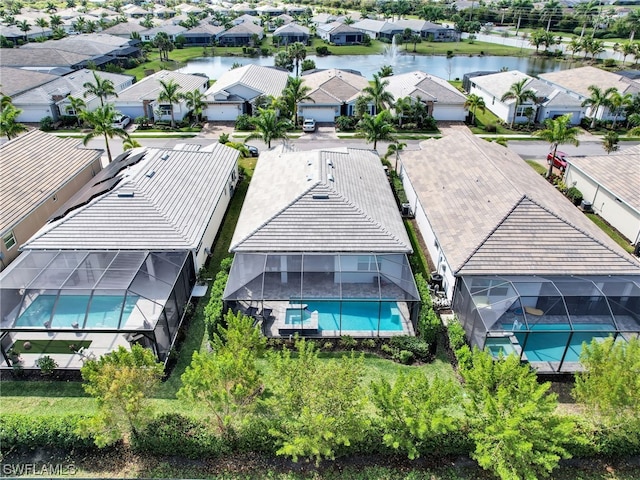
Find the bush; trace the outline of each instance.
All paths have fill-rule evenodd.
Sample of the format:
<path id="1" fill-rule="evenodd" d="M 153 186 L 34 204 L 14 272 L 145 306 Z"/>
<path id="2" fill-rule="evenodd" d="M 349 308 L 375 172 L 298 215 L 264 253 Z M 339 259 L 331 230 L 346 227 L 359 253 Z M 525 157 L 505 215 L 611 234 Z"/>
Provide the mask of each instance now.
<path id="1" fill-rule="evenodd" d="M 353 349 L 357 347 L 358 342 L 353 337 L 346 335 L 344 335 L 340 337 L 339 344 L 340 347 L 346 349 Z"/>
<path id="2" fill-rule="evenodd" d="M 413 352 L 405 350 L 401 350 L 399 353 L 398 357 L 398 361 L 404 365 L 408 365 L 412 364 L 414 360 L 414 356 Z"/>
<path id="3" fill-rule="evenodd" d="M 316 48 L 316 52 L 318 56 L 323 56 L 330 55 L 331 53 L 328 48 L 327 46 L 319 46 L 317 47 Z"/>
<path id="4" fill-rule="evenodd" d="M 355 129 L 356 121 L 354 118 L 347 116 L 338 116 L 335 121 L 336 126 L 339 131 L 351 131 Z"/>
<path id="5" fill-rule="evenodd" d="M 52 117 L 50 116 L 46 116 L 40 120 L 40 128 L 41 130 L 46 132 L 51 131 L 54 129 L 54 121 Z"/>
<path id="6" fill-rule="evenodd" d="M 209 339 L 213 339 L 214 334 L 218 332 L 218 325 L 222 322 L 225 313 L 224 309 L 223 294 L 228 279 L 232 258 L 228 257 L 221 261 L 219 271 L 216 275 L 214 282 L 211 288 L 211 292 L 209 302 L 205 307 L 204 311 L 205 317 L 205 323 Z"/>
<path id="7" fill-rule="evenodd" d="M 430 356 L 430 347 L 428 343 L 419 338 L 411 336 L 395 336 L 390 339 L 390 346 L 400 351 L 400 362 L 405 363 L 402 359 L 403 355 L 403 351 L 412 353 L 412 362 L 414 357 L 419 360 L 428 360 Z"/>
<path id="8" fill-rule="evenodd" d="M 497 131 L 497 125 L 495 124 L 496 123 L 490 122 L 484 125 L 484 130 L 488 133 L 496 133 Z"/>
<path id="9" fill-rule="evenodd" d="M 377 345 L 376 341 L 373 339 L 363 339 L 365 340 L 361 340 L 360 345 L 361 343 L 361 347 L 369 349 L 375 349 Z"/>
<path id="10" fill-rule="evenodd" d="M 466 345 L 466 341 L 465 332 L 461 324 L 457 318 L 455 318 L 448 323 L 447 331 L 449 340 L 450 347 L 454 352 Z"/>
<path id="11" fill-rule="evenodd" d="M 575 205 L 580 205 L 583 199 L 583 195 L 580 190 L 575 187 L 572 187 L 567 190 L 566 194 L 567 198 L 571 200 L 574 204 Z"/>
<path id="12" fill-rule="evenodd" d="M 57 362 L 51 357 L 46 355 L 41 357 L 36 361 L 36 365 L 41 371 L 41 375 L 49 376 L 53 374 L 55 370 L 58 366 Z"/>
<path id="13" fill-rule="evenodd" d="M 38 415 L 4 414 L 0 416 L 0 445 L 4 453 L 12 449 L 23 450 L 33 450 L 54 445 L 60 449 L 70 451 L 76 449 L 95 448 L 94 439 L 85 433 L 80 434 L 80 422 L 86 418 L 79 415 Z"/>
<path id="14" fill-rule="evenodd" d="M 333 350 L 335 346 L 333 342 L 328 341 L 323 343 L 321 348 L 324 350 L 328 351 Z"/>
<path id="15" fill-rule="evenodd" d="M 237 117 L 235 125 L 235 129 L 241 131 L 248 131 L 253 130 L 253 126 L 250 121 L 250 117 L 246 114 L 242 114 Z"/>

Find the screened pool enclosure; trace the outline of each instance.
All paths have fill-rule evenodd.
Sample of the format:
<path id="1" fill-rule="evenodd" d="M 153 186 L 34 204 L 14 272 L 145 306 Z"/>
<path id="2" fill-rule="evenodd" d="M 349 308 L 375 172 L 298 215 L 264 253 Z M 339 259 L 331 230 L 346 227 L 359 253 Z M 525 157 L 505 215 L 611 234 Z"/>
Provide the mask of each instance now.
<path id="1" fill-rule="evenodd" d="M 290 254 L 260 254 L 238 253 L 234 258 L 224 296 L 227 305 L 262 317 L 264 333 L 270 336 L 284 336 L 296 333 L 312 336 L 332 336 L 348 335 L 362 337 L 414 334 L 420 300 L 406 254 L 322 254 L 318 253 Z"/>
<path id="2" fill-rule="evenodd" d="M 458 279 L 453 306 L 473 346 L 489 349 L 494 355 L 515 353 L 542 372 L 570 372 L 580 369 L 579 360 L 583 342 L 590 342 L 594 338 L 604 338 L 611 336 L 623 340 L 640 335 L 640 276 L 466 276 Z"/>
<path id="3" fill-rule="evenodd" d="M 58 345 L 62 342 L 80 342 L 87 347 L 83 354 L 98 356 L 122 345 L 137 343 L 153 350 L 160 362 L 165 360 L 174 340 L 195 280 L 195 268 L 189 251 L 26 251 L 2 273 L 0 289 L 0 314 L 2 338 L 1 344 L 5 365 L 9 365 L 7 352 L 18 342 L 36 343 L 46 350 L 46 343 Z M 80 362 L 59 357 L 57 362 L 73 368 Z M 21 357 L 30 357 L 38 352 L 23 351 Z M 60 349 L 51 348 L 57 356 L 61 355 Z M 77 354 L 68 350 L 65 355 L 73 357 Z"/>

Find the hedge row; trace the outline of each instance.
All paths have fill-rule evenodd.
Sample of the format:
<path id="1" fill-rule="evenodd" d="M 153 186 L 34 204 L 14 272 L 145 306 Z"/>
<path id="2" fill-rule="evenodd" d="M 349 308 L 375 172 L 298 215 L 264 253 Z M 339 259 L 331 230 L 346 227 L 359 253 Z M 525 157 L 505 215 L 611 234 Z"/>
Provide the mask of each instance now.
<path id="1" fill-rule="evenodd" d="M 241 429 L 222 438 L 202 420 L 193 419 L 177 413 L 158 415 L 132 442 L 132 447 L 137 451 L 157 455 L 178 456 L 188 458 L 218 457 L 235 452 L 252 452 L 275 455 L 277 440 L 268 433 L 270 429 L 269 419 L 257 416 L 244 424 Z M 49 416 L 30 416 L 18 414 L 0 414 L 0 443 L 3 453 L 13 449 L 24 450 L 53 447 L 71 450 L 94 448 L 93 438 L 79 435 L 79 422 L 83 417 L 79 415 Z M 602 456 L 609 457 L 626 457 L 640 454 L 640 433 L 636 427 L 608 429 L 603 427 L 595 428 L 584 419 L 576 418 L 576 422 L 582 435 L 575 435 L 573 441 L 565 447 L 574 457 L 585 458 Z M 456 431 L 431 437 L 418 446 L 421 456 L 468 455 L 475 449 L 467 430 L 462 427 Z M 337 457 L 362 454 L 383 456 L 397 454 L 392 448 L 385 446 L 382 440 L 384 433 L 382 426 L 373 419 L 362 440 L 341 447 L 337 452 Z"/>
<path id="2" fill-rule="evenodd" d="M 419 337 L 430 345 L 435 345 L 439 334 L 442 330 L 442 324 L 439 318 L 433 308 L 430 291 L 427 282 L 422 275 L 419 273 L 415 275 L 416 286 L 421 299 L 422 305 L 418 322 L 418 333 Z"/>
<path id="3" fill-rule="evenodd" d="M 217 330 L 218 325 L 223 319 L 225 313 L 224 308 L 223 296 L 232 262 L 232 258 L 229 257 L 222 260 L 220 264 L 220 269 L 216 275 L 214 282 L 211 289 L 210 299 L 204 310 L 205 318 L 205 323 L 209 339 L 212 339 Z"/>

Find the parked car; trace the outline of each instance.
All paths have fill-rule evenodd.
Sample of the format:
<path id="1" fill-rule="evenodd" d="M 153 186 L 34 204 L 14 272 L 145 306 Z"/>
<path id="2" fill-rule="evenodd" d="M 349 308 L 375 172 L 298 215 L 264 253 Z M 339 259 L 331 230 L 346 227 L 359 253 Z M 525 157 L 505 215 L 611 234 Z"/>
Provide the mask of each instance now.
<path id="1" fill-rule="evenodd" d="M 124 115 L 120 115 L 116 117 L 115 118 L 113 124 L 112 122 L 112 127 L 115 128 L 122 128 L 122 129 L 126 128 L 126 126 L 130 124 L 131 120 L 130 116 Z"/>
<path id="2" fill-rule="evenodd" d="M 316 123 L 314 119 L 310 118 L 305 118 L 302 126 L 303 132 L 315 132 L 316 128 Z"/>
<path id="3" fill-rule="evenodd" d="M 245 145 L 247 149 L 249 152 L 249 156 L 252 157 L 258 157 L 259 155 L 259 151 L 257 147 L 250 145 Z"/>
<path id="4" fill-rule="evenodd" d="M 562 171 L 566 170 L 567 164 L 567 159 L 568 155 L 565 153 L 557 150 L 554 158 L 553 152 L 550 152 L 547 157 L 547 164 L 550 165 L 553 161 L 553 167 L 557 168 Z"/>

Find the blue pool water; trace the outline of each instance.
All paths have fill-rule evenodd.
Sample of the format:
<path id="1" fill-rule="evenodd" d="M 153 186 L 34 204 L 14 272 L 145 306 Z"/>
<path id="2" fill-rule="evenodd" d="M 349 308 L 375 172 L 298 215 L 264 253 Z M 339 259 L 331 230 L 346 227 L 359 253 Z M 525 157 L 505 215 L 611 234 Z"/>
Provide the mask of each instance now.
<path id="1" fill-rule="evenodd" d="M 35 299 L 16 321 L 16 326 L 20 327 L 37 326 L 44 326 L 45 322 L 52 320 L 51 328 L 71 328 L 75 322 L 81 328 L 117 328 L 121 312 L 123 325 L 136 305 L 138 297 L 128 295 L 123 310 L 123 304 L 125 300 L 123 296 L 98 295 L 91 297 L 87 295 L 61 295 L 56 303 L 56 295 L 40 295 Z M 55 313 L 51 320 L 51 313 L 55 305 Z M 86 323 L 83 327 L 86 318 Z"/>
<path id="2" fill-rule="evenodd" d="M 303 326 L 308 325 L 312 311 L 318 311 L 318 331 L 332 330 L 353 331 L 361 330 L 366 331 L 386 331 L 402 331 L 401 315 L 396 303 L 388 302 L 381 303 L 377 302 L 312 302 L 304 302 L 308 307 L 303 312 Z M 300 325 L 300 309 L 287 309 L 285 324 Z"/>

